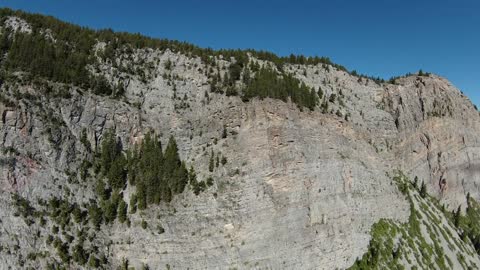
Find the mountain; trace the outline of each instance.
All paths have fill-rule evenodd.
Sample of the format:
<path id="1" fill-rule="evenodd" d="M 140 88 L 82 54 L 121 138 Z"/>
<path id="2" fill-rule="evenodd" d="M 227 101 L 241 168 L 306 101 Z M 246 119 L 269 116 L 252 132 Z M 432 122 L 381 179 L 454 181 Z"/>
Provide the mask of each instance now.
<path id="1" fill-rule="evenodd" d="M 332 62 L 328 58 L 296 56 L 282 57 L 266 52 L 250 50 L 211 50 L 176 41 L 162 40 L 108 30 L 96 31 L 62 22 L 50 17 L 1 8 L 0 71 L 1 152 L 0 263 L 2 269 L 418 269 L 474 269 L 480 266 L 479 188 L 480 170 L 479 113 L 471 101 L 447 80 L 434 74 L 421 72 L 385 80 L 360 75 Z"/>

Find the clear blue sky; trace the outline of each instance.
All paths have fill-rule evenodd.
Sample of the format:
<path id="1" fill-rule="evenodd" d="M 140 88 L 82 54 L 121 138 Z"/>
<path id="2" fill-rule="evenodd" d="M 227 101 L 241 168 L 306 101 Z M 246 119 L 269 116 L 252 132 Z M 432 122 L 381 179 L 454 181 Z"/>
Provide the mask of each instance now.
<path id="1" fill-rule="evenodd" d="M 70 0 L 0 0 L 0 6 L 51 15 L 70 22 L 94 28 L 110 28 L 121 31 L 138 32 L 150 36 L 187 41 L 203 47 L 222 48 L 251 48 L 268 50 L 280 55 L 297 54 L 327 56 L 337 63 L 366 74 L 387 78 L 423 69 L 446 77 L 467 94 L 476 104 L 480 104 L 480 0 L 388 0 L 378 1 L 342 0 L 318 1 L 298 0 L 294 1 L 274 0 L 211 1 L 205 0 L 175 1 L 133 0 L 129 1 L 117 0 L 74 1 Z"/>

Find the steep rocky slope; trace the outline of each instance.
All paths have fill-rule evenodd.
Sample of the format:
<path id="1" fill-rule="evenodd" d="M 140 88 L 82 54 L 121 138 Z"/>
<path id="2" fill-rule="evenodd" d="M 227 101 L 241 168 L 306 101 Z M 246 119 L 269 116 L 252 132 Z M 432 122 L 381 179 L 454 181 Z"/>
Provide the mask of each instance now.
<path id="1" fill-rule="evenodd" d="M 392 177 L 394 170 L 401 170 L 411 177 L 417 176 L 427 184 L 427 190 L 450 210 L 466 206 L 466 193 L 474 199 L 480 199 L 477 186 L 480 181 L 479 164 L 480 144 L 475 135 L 480 129 L 478 112 L 467 98 L 447 80 L 432 74 L 425 76 L 411 75 L 386 83 L 353 75 L 338 67 L 326 63 L 309 64 L 285 63 L 281 66 L 271 63 L 273 69 L 291 75 L 316 90 L 320 87 L 323 94 L 314 110 L 299 107 L 296 103 L 271 98 L 242 100 L 241 95 L 228 95 L 212 90 L 212 74 L 225 77 L 237 59 L 215 55 L 213 65 L 200 57 L 171 48 L 115 48 L 114 58 L 101 57 L 109 48 L 109 42 L 97 40 L 92 52 L 94 60 L 85 67 L 91 75 L 104 77 L 110 86 L 123 84 L 124 92 L 119 96 L 98 94 L 79 84 L 28 76 L 35 71 L 14 70 L 3 76 L 1 88 L 1 154 L 0 263 L 3 268 L 42 268 L 63 266 L 69 269 L 91 268 L 90 264 L 78 258 L 77 245 L 100 261 L 101 267 L 112 269 L 126 264 L 138 268 L 146 264 L 152 269 L 343 269 L 349 267 L 368 250 L 372 225 L 381 220 L 388 220 L 397 224 L 408 221 L 411 214 L 411 202 L 401 193 Z M 176 139 L 181 159 L 194 168 L 198 179 L 214 178 L 213 185 L 196 196 L 190 184 L 169 203 L 163 202 L 128 215 L 129 223 L 113 222 L 97 228 L 89 225 L 89 214 L 60 227 L 51 214 L 48 202 L 55 197 L 77 205 L 87 213 L 86 204 L 99 200 L 94 188 L 100 176 L 88 168 L 86 177 L 81 176 L 85 160 L 94 162 L 104 134 L 113 129 L 126 150 L 140 144 L 146 133 L 153 131 L 165 146 L 171 135 Z M 471 241 L 450 246 L 444 238 L 440 241 L 446 255 L 461 252 L 468 259 L 466 264 L 452 255 L 450 269 L 480 264 Z M 36 26 L 18 14 L 5 16 L 1 33 L 31 33 Z M 246 53 L 249 62 L 265 66 L 271 62 L 254 53 Z M 128 183 L 120 194 L 128 204 L 136 189 Z M 212 153 L 226 160 L 210 171 L 209 162 Z M 449 225 L 448 231 L 454 241 L 462 241 L 457 234 L 461 230 Z M 45 39 L 56 40 L 55 31 L 41 29 Z M 404 259 L 403 265 L 424 265 L 419 261 Z M 232 87 L 241 91 L 243 82 L 239 79 Z M 438 211 L 439 220 L 448 220 Z M 412 202 L 418 206 L 422 199 Z"/>

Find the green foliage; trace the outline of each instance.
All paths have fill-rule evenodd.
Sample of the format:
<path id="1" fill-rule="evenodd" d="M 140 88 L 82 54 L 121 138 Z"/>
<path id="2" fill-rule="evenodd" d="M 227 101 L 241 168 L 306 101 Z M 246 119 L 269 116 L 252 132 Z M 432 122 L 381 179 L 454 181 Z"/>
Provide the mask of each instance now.
<path id="1" fill-rule="evenodd" d="M 103 180 L 99 179 L 96 184 L 95 189 L 97 196 L 102 200 L 108 200 L 110 196 L 111 190 L 106 188 L 105 182 Z"/>
<path id="2" fill-rule="evenodd" d="M 174 138 L 170 137 L 168 144 L 163 154 L 161 144 L 155 135 L 150 134 L 146 134 L 143 142 L 140 147 L 136 148 L 129 156 L 128 165 L 128 174 L 131 174 L 132 183 L 136 185 L 137 189 L 136 195 L 137 197 L 137 204 L 139 209 L 145 209 L 148 204 L 156 203 L 157 204 L 161 201 L 169 202 L 174 194 L 182 193 L 188 181 L 188 173 L 184 163 L 180 159 L 176 142 Z"/>
<path id="3" fill-rule="evenodd" d="M 73 218 L 76 223 L 81 223 L 85 217 L 86 215 L 86 214 L 83 210 L 82 212 L 81 208 L 76 204 L 73 205 L 73 210 L 72 212 Z"/>
<path id="4" fill-rule="evenodd" d="M 109 184 L 112 188 L 117 189 L 123 189 L 126 183 L 126 179 L 127 173 L 125 166 L 126 164 L 126 160 L 124 155 L 123 154 L 119 154 L 113 161 L 109 170 L 108 169 L 107 177 L 109 181 Z"/>
<path id="5" fill-rule="evenodd" d="M 462 232 L 462 238 L 468 238 L 473 245 L 478 254 L 480 255 L 480 222 L 479 224 L 480 216 L 480 204 L 472 198 L 467 193 L 467 208 L 463 216 L 459 205 L 458 209 L 451 215 L 452 221 L 457 228 Z"/>
<path id="6" fill-rule="evenodd" d="M 126 160 L 124 155 L 122 152 L 122 147 L 120 143 L 117 139 L 112 128 L 105 133 L 105 134 L 101 144 L 100 162 L 101 170 L 102 174 L 106 176 L 108 180 L 110 186 L 115 189 L 121 189 L 125 186 L 126 180 L 126 172 L 125 168 L 126 164 Z"/>
<path id="7" fill-rule="evenodd" d="M 93 93 L 100 95 L 107 96 L 112 94 L 114 92 L 113 91 L 109 83 L 106 79 L 105 77 L 101 76 L 91 77 L 91 83 L 90 87 L 93 89 Z"/>
<path id="8" fill-rule="evenodd" d="M 130 213 L 134 214 L 136 212 L 137 206 L 137 196 L 136 194 L 132 194 L 130 198 Z"/>
<path id="9" fill-rule="evenodd" d="M 208 186 L 212 186 L 214 183 L 214 181 L 212 177 L 208 177 L 206 181 L 206 185 Z"/>
<path id="10" fill-rule="evenodd" d="M 102 209 L 98 207 L 96 203 L 91 203 L 88 209 L 89 217 L 90 221 L 94 227 L 99 228 L 103 220 L 103 214 Z"/>
<path id="11" fill-rule="evenodd" d="M 122 270 L 129 270 L 129 260 L 125 258 L 123 258 L 122 261 L 121 265 L 119 269 Z"/>
<path id="12" fill-rule="evenodd" d="M 229 66 L 229 81 L 228 83 L 232 84 L 236 81 L 240 79 L 242 70 L 243 68 L 241 64 L 237 62 L 235 62 Z"/>
<path id="13" fill-rule="evenodd" d="M 67 264 L 70 262 L 70 258 L 69 249 L 68 243 L 63 243 L 58 237 L 54 242 L 54 247 L 56 248 L 57 252 L 57 254 L 61 259 L 63 263 Z"/>
<path id="14" fill-rule="evenodd" d="M 227 163 L 227 159 L 224 155 L 221 160 L 221 164 L 224 165 Z"/>
<path id="15" fill-rule="evenodd" d="M 12 199 L 16 207 L 17 211 L 23 218 L 27 218 L 36 215 L 37 212 L 33 206 L 31 206 L 30 202 L 26 199 L 20 196 L 16 193 L 12 193 Z"/>
<path id="16" fill-rule="evenodd" d="M 68 45 L 66 41 L 59 40 L 55 43 L 43 35 L 44 34 L 36 29 L 30 34 L 17 32 L 12 39 L 11 45 L 1 53 L 9 53 L 5 65 L 8 70 L 15 71 L 20 70 L 29 72 L 35 76 L 42 77 L 56 81 L 75 84 L 86 88 L 90 87 L 90 76 L 86 68 L 87 64 L 91 63 L 89 58 L 90 52 L 77 50 Z"/>
<path id="17" fill-rule="evenodd" d="M 223 125 L 222 137 L 223 139 L 227 138 L 227 132 L 226 125 Z"/>
<path id="18" fill-rule="evenodd" d="M 212 149 L 209 161 L 209 167 L 208 167 L 210 172 L 213 172 L 215 167 L 214 161 L 215 161 L 214 157 L 214 153 Z"/>
<path id="19" fill-rule="evenodd" d="M 461 208 L 460 205 L 457 209 L 457 211 L 453 213 L 453 221 L 455 226 L 458 227 L 459 227 L 460 223 L 461 215 Z"/>
<path id="20" fill-rule="evenodd" d="M 72 260 L 81 265 L 83 265 L 87 262 L 88 256 L 86 252 L 81 244 L 76 244 L 73 249 Z"/>
<path id="21" fill-rule="evenodd" d="M 166 59 L 168 60 L 164 63 L 164 67 L 165 69 L 170 71 L 172 68 L 172 63 L 170 59 Z"/>
<path id="22" fill-rule="evenodd" d="M 114 192 L 110 199 L 106 201 L 103 201 L 103 209 L 105 222 L 108 223 L 112 222 L 116 219 L 117 215 L 118 206 L 120 198 L 120 196 L 118 192 Z"/>
<path id="23" fill-rule="evenodd" d="M 367 252 L 352 265 L 349 269 L 404 269 L 405 261 L 413 265 L 413 269 L 451 269 L 453 265 L 451 261 L 450 257 L 446 256 L 439 237 L 443 237 L 452 251 L 455 252 L 457 247 L 459 252 L 463 252 L 464 247 L 455 242 L 458 241 L 451 237 L 449 229 L 445 227 L 440 219 L 441 212 L 437 206 L 435 200 L 427 194 L 423 199 L 414 186 L 414 182 L 409 182 L 405 176 L 400 173 L 400 175 L 395 176 L 394 180 L 407 198 L 410 204 L 410 215 L 407 223 L 400 223 L 390 220 L 383 219 L 373 225 L 371 231 L 371 238 Z M 427 240 L 427 234 L 433 243 Z M 455 247 L 451 242 L 455 243 Z M 465 263 L 464 267 L 467 268 Z"/>
<path id="24" fill-rule="evenodd" d="M 31 25 L 33 30 L 31 34 L 19 33 L 13 35 L 9 29 L 0 38 L 0 53 L 4 54 L 9 51 L 4 65 L 8 71 L 20 70 L 29 72 L 36 77 L 42 77 L 55 81 L 74 84 L 81 87 L 92 89 L 93 93 L 115 97 L 122 96 L 125 87 L 120 83 L 114 87 L 102 76 L 94 76 L 87 71 L 87 66 L 94 66 L 98 64 L 97 56 L 104 61 L 117 65 L 115 60 L 119 57 L 119 53 L 131 53 L 136 49 L 150 48 L 162 51 L 169 49 L 174 52 L 181 53 L 191 57 L 198 57 L 206 65 L 212 67 L 216 65 L 216 61 L 221 57 L 228 60 L 235 59 L 229 67 L 224 80 L 225 86 L 232 86 L 238 80 L 242 79 L 247 86 L 251 83 L 250 71 L 257 72 L 261 69 L 258 63 L 249 62 L 249 54 L 257 59 L 271 62 L 281 72 L 285 64 L 317 65 L 321 64 L 328 73 L 332 67 L 342 71 L 349 72 L 346 68 L 333 62 L 327 57 L 308 57 L 301 55 L 292 55 L 284 57 L 280 57 L 270 52 L 251 50 L 214 50 L 210 48 L 201 48 L 189 43 L 164 39 L 156 39 L 134 34 L 122 32 L 115 32 L 110 29 L 94 30 L 63 22 L 51 17 L 11 10 L 3 7 L 0 11 L 0 17 L 3 21 L 9 16 L 16 16 L 25 20 Z M 312 108 L 310 101 L 306 102 L 300 97 L 306 94 L 302 92 L 298 94 L 300 100 L 293 101 L 300 106 Z M 383 79 L 371 77 L 352 71 L 351 75 L 373 80 L 378 83 L 383 83 Z M 94 46 L 98 41 L 106 43 L 105 49 L 95 54 Z M 165 70 L 171 70 L 174 64 L 168 59 L 164 64 Z M 212 92 L 219 91 L 217 84 L 220 78 L 215 77 L 215 81 L 212 85 Z M 235 87 L 227 87 L 227 95 L 233 95 L 237 93 Z M 47 28 L 54 40 L 44 34 Z M 137 72 L 132 68 L 123 68 L 128 72 Z M 258 95 L 249 93 L 247 99 Z M 277 94 L 284 98 L 283 94 Z M 264 95 L 260 92 L 258 96 Z"/>
<path id="25" fill-rule="evenodd" d="M 336 94 L 334 93 L 330 95 L 329 100 L 330 103 L 335 103 L 336 98 Z"/>
<path id="26" fill-rule="evenodd" d="M 324 93 L 320 86 L 318 88 L 317 94 L 319 98 L 319 99 L 323 99 Z"/>
<path id="27" fill-rule="evenodd" d="M 84 28 L 61 22 L 50 17 L 24 13 L 19 11 L 15 12 L 7 9 L 0 10 L 0 17 L 4 19 L 11 14 L 27 20 L 32 27 L 32 33 L 26 33 L 16 32 L 14 35 L 8 27 L 0 40 L 0 53 L 3 55 L 8 52 L 6 60 L 3 64 L 6 70 L 10 72 L 15 71 L 23 71 L 28 72 L 35 77 L 40 77 L 59 82 L 66 83 L 70 83 L 85 88 L 92 88 L 95 93 L 102 94 L 111 94 L 112 90 L 108 83 L 105 84 L 105 78 L 100 76 L 95 77 L 90 74 L 86 67 L 94 63 L 93 50 L 93 46 L 95 43 L 95 32 Z M 45 29 L 50 29 L 54 40 L 45 35 Z"/>
<path id="28" fill-rule="evenodd" d="M 423 198 L 425 198 L 425 197 L 427 193 L 427 191 L 426 184 L 422 181 L 420 192 L 420 196 Z"/>
<path id="29" fill-rule="evenodd" d="M 118 207 L 118 217 L 120 222 L 123 223 L 126 221 L 127 217 L 127 209 L 128 207 L 124 200 L 121 197 L 120 200 Z"/>
<path id="30" fill-rule="evenodd" d="M 64 228 L 68 225 L 69 225 L 71 221 L 71 217 L 75 206 L 74 204 L 69 204 L 71 203 L 66 200 L 59 199 L 55 197 L 51 198 L 49 202 L 48 207 L 50 211 L 50 215 L 53 220 L 58 225 L 63 229 Z"/>
<path id="31" fill-rule="evenodd" d="M 100 266 L 100 262 L 95 256 L 91 254 L 89 258 L 88 265 L 91 268 L 98 268 Z"/>
<path id="32" fill-rule="evenodd" d="M 89 141 L 88 140 L 87 135 L 87 131 L 84 127 L 81 132 L 80 141 L 82 144 L 87 150 L 89 153 L 91 150 L 91 145 Z"/>
<path id="33" fill-rule="evenodd" d="M 164 179 L 166 179 L 166 184 L 170 189 L 172 194 L 182 193 L 188 181 L 188 173 L 185 164 L 179 158 L 177 145 L 175 139 L 171 136 L 168 143 L 164 156 L 165 163 L 164 166 Z"/>
<path id="34" fill-rule="evenodd" d="M 318 103 L 318 96 L 313 89 L 308 87 L 290 74 L 280 73 L 269 67 L 262 67 L 255 75 L 255 76 L 246 87 L 243 94 L 242 98 L 245 102 L 252 98 L 257 97 L 261 99 L 268 97 L 281 100 L 285 102 L 290 98 L 292 102 L 296 103 L 301 108 L 306 107 L 313 110 Z"/>
<path id="35" fill-rule="evenodd" d="M 197 181 L 197 179 L 195 171 L 193 167 L 194 166 L 192 166 L 189 171 L 188 175 L 189 179 L 189 182 L 192 188 L 195 195 L 198 195 L 205 190 L 206 190 L 207 186 L 205 182 L 206 181 Z"/>

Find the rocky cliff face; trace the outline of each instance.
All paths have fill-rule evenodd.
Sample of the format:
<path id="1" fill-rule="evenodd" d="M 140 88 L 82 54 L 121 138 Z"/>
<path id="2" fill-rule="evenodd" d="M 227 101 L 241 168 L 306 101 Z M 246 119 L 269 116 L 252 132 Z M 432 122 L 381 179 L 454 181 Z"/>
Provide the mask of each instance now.
<path id="1" fill-rule="evenodd" d="M 413 75 L 397 79 L 393 85 L 355 76 L 331 66 L 286 64 L 282 69 L 309 86 L 322 89 L 329 109 L 301 110 L 293 103 L 267 98 L 243 102 L 240 97 L 211 92 L 209 78 L 204 74 L 208 67 L 200 58 L 168 50 L 144 48 L 135 50 L 128 55 L 119 53 L 118 62 L 145 70 L 146 77 L 122 71 L 117 64 L 98 58 L 99 65 L 90 67 L 90 73 L 104 75 L 110 83 L 125 82 L 124 98 L 114 98 L 96 95 L 80 87 L 54 82 L 46 82 L 53 92 L 68 89 L 69 97 L 48 97 L 42 87 L 26 79 L 27 74 L 16 72 L 13 79 L 2 82 L 1 124 L 0 235 L 2 248 L 0 262 L 3 268 L 46 268 L 51 259 L 61 260 L 46 241 L 56 223 L 46 217 L 45 223 L 35 218 L 32 223 L 20 213 L 12 194 L 18 194 L 40 212 L 43 202 L 56 196 L 81 205 L 95 198 L 94 179 L 78 180 L 82 162 L 88 154 L 81 137 L 83 131 L 92 149 L 99 149 L 103 133 L 113 128 L 126 149 L 138 143 L 148 131 L 155 131 L 165 145 L 171 134 L 176 138 L 181 158 L 194 167 L 200 180 L 212 176 L 215 184 L 197 196 L 189 188 L 169 202 L 129 215 L 131 226 L 117 222 L 101 227 L 85 248 L 106 256 L 108 262 L 104 267 L 115 268 L 127 258 L 131 266 L 147 265 L 152 269 L 282 269 L 342 269 L 348 267 L 368 249 L 371 225 L 383 218 L 406 223 L 410 214 L 410 205 L 392 180 L 393 171 L 398 169 L 427 183 L 427 190 L 450 209 L 465 205 L 466 193 L 478 200 L 480 142 L 475 135 L 480 131 L 479 114 L 469 100 L 448 81 L 435 75 L 421 76 Z M 227 162 L 210 172 L 208 166 L 211 151 L 226 158 Z M 86 229 L 79 224 L 74 224 L 63 230 L 62 239 L 82 228 L 92 235 L 95 228 Z M 11 17 L 5 24 L 15 24 L 16 29 L 30 29 L 27 21 Z M 223 74 L 234 59 L 218 59 L 219 72 Z M 134 190 L 129 184 L 122 195 L 127 203 Z M 89 268 L 72 262 L 67 268 Z M 97 52 L 103 51 L 105 44 L 96 45 Z M 471 254 L 471 260 L 477 262 L 479 257 Z M 250 60 L 265 63 L 251 55 Z M 225 127 L 228 136 L 221 136 Z M 143 220 L 149 225 L 142 228 Z"/>

